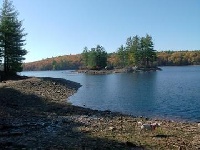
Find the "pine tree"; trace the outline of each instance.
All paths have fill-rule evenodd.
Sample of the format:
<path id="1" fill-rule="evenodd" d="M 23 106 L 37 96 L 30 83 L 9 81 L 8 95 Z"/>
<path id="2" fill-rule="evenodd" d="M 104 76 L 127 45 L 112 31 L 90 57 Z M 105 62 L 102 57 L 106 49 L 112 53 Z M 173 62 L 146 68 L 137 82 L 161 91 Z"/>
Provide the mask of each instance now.
<path id="1" fill-rule="evenodd" d="M 144 67 L 146 68 L 153 67 L 155 66 L 153 64 L 157 57 L 155 52 L 153 43 L 152 38 L 151 36 L 147 34 L 145 37 L 140 37 L 136 35 L 136 36 L 131 37 L 127 38 L 126 44 L 125 48 L 123 45 L 119 48 L 117 52 L 119 60 L 119 63 L 121 67 L 131 66 Z"/>
<path id="2" fill-rule="evenodd" d="M 22 61 L 26 58 L 22 57 L 27 54 L 27 51 L 22 47 L 25 45 L 25 41 L 24 37 L 28 34 L 22 33 L 24 32 L 24 28 L 22 28 L 22 21 L 19 21 L 18 18 L 19 13 L 15 10 L 15 8 L 12 3 L 12 1 L 6 0 L 3 1 L 3 6 L 1 10 L 0 19 L 0 49 L 2 53 L 2 58 L 4 65 L 4 71 L 6 75 L 12 73 L 16 74 L 16 72 L 22 71 Z"/>
<path id="3" fill-rule="evenodd" d="M 130 38 L 127 38 L 125 51 L 126 51 L 127 55 L 127 63 L 129 66 L 133 64 L 134 60 L 134 54 L 132 48 L 133 48 L 133 44 L 132 37 L 128 37 Z"/>
<path id="4" fill-rule="evenodd" d="M 140 57 L 141 57 L 140 54 L 141 48 L 141 44 L 140 37 L 136 35 L 137 36 L 135 36 L 132 38 L 133 42 L 132 51 L 134 55 L 134 65 L 137 66 L 139 65 Z"/>
<path id="5" fill-rule="evenodd" d="M 89 49 L 86 47 L 84 49 L 82 53 L 83 61 L 86 68 L 93 69 L 102 69 L 106 67 L 107 65 L 107 53 L 104 48 L 105 47 L 103 47 L 99 45 L 98 44 L 96 48 L 91 48 L 91 50 L 87 50 Z"/>
<path id="6" fill-rule="evenodd" d="M 119 62 L 118 62 L 120 67 L 125 67 L 126 66 L 128 61 L 127 60 L 127 55 L 128 57 L 126 49 L 122 44 L 120 48 L 118 48 L 117 53 L 118 59 L 119 57 Z"/>
<path id="7" fill-rule="evenodd" d="M 89 51 L 87 47 L 84 47 L 84 49 L 82 53 L 83 63 L 84 61 L 84 67 L 88 68 L 86 67 L 88 67 L 88 63 Z"/>
<path id="8" fill-rule="evenodd" d="M 97 69 L 102 69 L 106 67 L 107 65 L 107 53 L 105 51 L 104 47 L 103 47 L 99 45 L 97 45 L 96 50 L 96 63 Z"/>
<path id="9" fill-rule="evenodd" d="M 139 62 L 140 56 L 140 40 L 139 36 L 135 35 L 137 36 L 133 36 L 131 39 L 131 42 L 128 42 L 132 44 L 126 48 L 128 51 L 129 61 L 129 65 L 132 66 L 137 66 Z"/>
<path id="10" fill-rule="evenodd" d="M 142 37 L 141 40 L 141 55 L 143 63 L 143 64 L 145 67 L 149 67 L 151 66 L 150 63 L 152 64 L 154 60 L 155 62 L 156 57 L 156 53 L 155 52 L 153 43 L 152 38 L 151 36 L 147 34 L 146 37 Z"/>

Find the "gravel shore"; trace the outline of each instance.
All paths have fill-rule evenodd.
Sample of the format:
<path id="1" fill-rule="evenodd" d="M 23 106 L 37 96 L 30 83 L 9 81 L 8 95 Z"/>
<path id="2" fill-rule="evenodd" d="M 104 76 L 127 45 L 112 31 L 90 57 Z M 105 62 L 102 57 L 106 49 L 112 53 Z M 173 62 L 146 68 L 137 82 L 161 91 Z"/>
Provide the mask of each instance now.
<path id="1" fill-rule="evenodd" d="M 85 150 L 94 149 L 177 149 L 192 149 L 190 150 L 200 149 L 200 128 L 197 123 L 176 122 L 168 120 L 154 120 L 146 118 L 139 118 L 108 111 L 101 111 L 88 109 L 71 105 L 66 101 L 68 97 L 74 94 L 81 86 L 80 84 L 62 79 L 46 78 L 39 78 L 29 77 L 18 80 L 10 80 L 0 84 L 0 148 L 5 149 L 81 149 Z M 138 121 L 145 123 L 155 122 L 162 123 L 160 127 L 153 131 L 141 131 Z"/>

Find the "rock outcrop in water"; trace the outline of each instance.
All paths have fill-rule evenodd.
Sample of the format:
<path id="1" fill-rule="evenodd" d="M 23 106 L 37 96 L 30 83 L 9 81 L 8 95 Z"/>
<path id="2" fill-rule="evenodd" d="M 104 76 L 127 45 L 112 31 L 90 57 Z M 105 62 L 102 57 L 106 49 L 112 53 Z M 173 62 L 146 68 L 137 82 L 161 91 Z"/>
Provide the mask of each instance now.
<path id="1" fill-rule="evenodd" d="M 83 73 L 95 75 L 102 75 L 106 74 L 119 73 L 128 73 L 143 72 L 147 72 L 156 71 L 160 71 L 163 69 L 156 67 L 158 68 L 142 68 L 132 67 L 129 67 L 125 68 L 117 69 L 105 70 L 107 69 L 99 70 L 77 70 L 78 73 Z"/>

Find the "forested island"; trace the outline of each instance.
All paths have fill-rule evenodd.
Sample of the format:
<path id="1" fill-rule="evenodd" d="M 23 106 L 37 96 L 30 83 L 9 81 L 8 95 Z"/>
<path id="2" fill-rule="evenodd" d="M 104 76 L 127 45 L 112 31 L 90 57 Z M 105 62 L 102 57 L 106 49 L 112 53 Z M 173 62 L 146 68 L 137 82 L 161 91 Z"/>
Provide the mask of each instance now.
<path id="1" fill-rule="evenodd" d="M 49 58 L 34 62 L 26 63 L 23 64 L 23 67 L 24 71 L 49 70 L 74 70 L 79 69 L 84 67 L 84 61 L 81 53 L 76 55 L 67 55 L 56 57 Z M 158 61 L 154 62 L 158 66 L 176 66 L 195 65 L 200 65 L 200 50 L 183 50 L 177 51 L 168 50 L 164 51 L 156 51 L 157 60 Z M 119 55 L 116 51 L 112 53 L 108 53 L 107 56 L 107 65 L 110 66 L 119 68 L 122 64 L 119 60 Z"/>
<path id="2" fill-rule="evenodd" d="M 151 36 L 147 34 L 145 37 L 134 36 L 127 38 L 125 45 L 121 45 L 117 50 L 117 51 L 112 53 L 108 53 L 103 46 L 99 45 L 93 48 L 84 47 L 82 54 L 72 55 L 67 55 L 49 58 L 34 62 L 26 63 L 23 64 L 23 71 L 49 70 L 76 70 L 80 69 L 93 70 L 110 70 L 115 68 L 119 69 L 126 68 L 143 68 L 147 69 L 152 68 L 157 69 L 158 66 L 173 66 L 196 65 L 200 65 L 200 50 L 185 50 L 175 51 L 171 50 L 161 51 L 154 50 L 154 44 Z"/>

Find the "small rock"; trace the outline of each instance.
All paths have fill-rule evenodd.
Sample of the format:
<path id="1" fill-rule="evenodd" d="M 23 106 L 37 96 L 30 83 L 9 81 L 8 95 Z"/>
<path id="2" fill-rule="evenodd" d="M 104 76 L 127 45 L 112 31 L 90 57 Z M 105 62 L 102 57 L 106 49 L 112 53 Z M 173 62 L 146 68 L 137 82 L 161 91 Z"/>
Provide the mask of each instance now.
<path id="1" fill-rule="evenodd" d="M 199 129 L 200 129 L 200 123 L 197 124 Z"/>
<path id="2" fill-rule="evenodd" d="M 113 131 L 117 128 L 114 127 L 109 127 L 109 130 Z"/>

